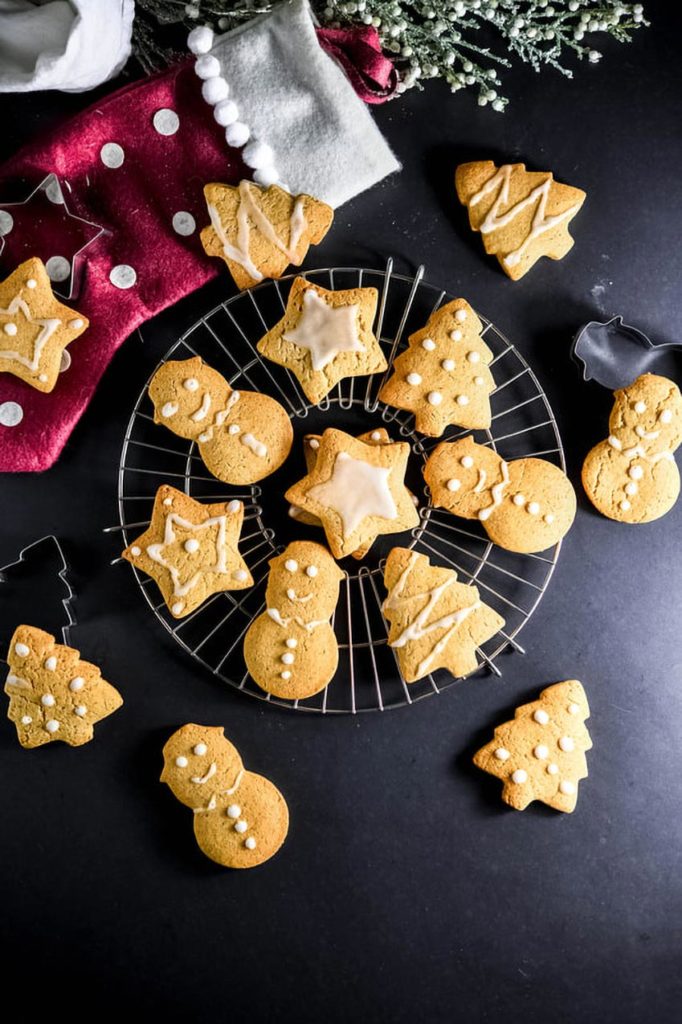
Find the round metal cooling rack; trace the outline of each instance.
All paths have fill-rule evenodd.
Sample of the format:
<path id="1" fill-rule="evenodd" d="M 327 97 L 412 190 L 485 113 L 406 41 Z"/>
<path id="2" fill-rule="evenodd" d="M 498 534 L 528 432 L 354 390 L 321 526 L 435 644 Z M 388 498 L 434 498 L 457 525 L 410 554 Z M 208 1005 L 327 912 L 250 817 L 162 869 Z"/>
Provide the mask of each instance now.
<path id="1" fill-rule="evenodd" d="M 514 554 L 492 545 L 478 522 L 465 521 L 433 506 L 420 471 L 434 445 L 470 432 L 450 427 L 441 438 L 431 439 L 415 434 L 412 415 L 390 408 L 375 398 L 410 333 L 422 327 L 432 312 L 453 296 L 423 282 L 423 267 L 411 278 L 394 273 L 391 259 L 384 270 L 341 268 L 309 271 L 300 275 L 325 287 L 340 289 L 374 286 L 380 291 L 376 330 L 390 366 L 385 375 L 344 379 L 317 407 L 310 405 L 291 372 L 262 359 L 254 346 L 282 316 L 293 275 L 244 291 L 208 312 L 171 346 L 160 362 L 199 355 L 227 378 L 234 389 L 262 391 L 277 399 L 289 412 L 296 436 L 290 457 L 279 472 L 253 486 L 233 489 L 210 476 L 193 444 L 154 423 L 146 383 L 130 416 L 121 453 L 118 494 L 120 526 L 126 545 L 148 525 L 156 489 L 168 482 L 199 500 L 214 502 L 239 498 L 245 502 L 245 519 L 240 548 L 255 579 L 254 587 L 245 592 L 217 594 L 180 622 L 171 617 L 153 581 L 133 570 L 148 605 L 180 646 L 228 685 L 274 704 L 320 713 L 351 713 L 409 705 L 458 681 L 442 669 L 408 686 L 401 677 L 380 608 L 385 594 L 382 571 L 385 557 L 393 545 L 411 546 L 429 555 L 433 563 L 455 569 L 461 582 L 476 584 L 483 600 L 505 617 L 505 628 L 478 649 L 478 665 L 500 676 L 499 657 L 508 648 L 524 653 L 516 638 L 544 594 L 557 561 L 560 545 L 540 554 Z M 418 501 L 421 522 L 411 533 L 378 539 L 362 564 L 349 557 L 341 564 L 346 573 L 333 623 L 339 643 L 339 667 L 333 680 L 322 693 L 302 701 L 282 700 L 263 693 L 247 673 L 242 653 L 243 638 L 253 618 L 263 611 L 269 559 L 295 538 L 325 540 L 321 530 L 295 523 L 283 498 L 285 489 L 305 474 L 302 436 L 333 425 L 356 435 L 383 424 L 394 439 L 408 440 L 414 453 L 406 481 Z M 486 342 L 493 352 L 492 367 L 497 387 L 491 396 L 493 414 L 490 430 L 472 432 L 476 442 L 492 446 L 507 459 L 542 455 L 564 468 L 564 455 L 555 417 L 534 373 L 516 349 L 491 322 L 479 314 Z"/>

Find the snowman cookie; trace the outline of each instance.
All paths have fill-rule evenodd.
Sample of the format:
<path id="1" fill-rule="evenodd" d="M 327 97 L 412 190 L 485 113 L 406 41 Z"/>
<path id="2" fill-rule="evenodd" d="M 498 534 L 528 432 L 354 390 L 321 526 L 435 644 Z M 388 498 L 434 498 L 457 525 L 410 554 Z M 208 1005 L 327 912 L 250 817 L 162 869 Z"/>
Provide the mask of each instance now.
<path id="1" fill-rule="evenodd" d="M 39 258 L 31 258 L 23 263 L 4 281 L 0 283 L 0 372 L 7 372 L 15 375 L 39 391 L 47 393 L 53 390 L 58 379 L 63 353 L 67 346 L 85 331 L 89 323 L 86 317 L 58 301 L 52 291 L 51 282 L 44 265 Z"/>
<path id="2" fill-rule="evenodd" d="M 379 399 L 394 407 L 415 413 L 416 430 L 430 436 L 440 436 L 449 424 L 471 429 L 486 429 L 491 423 L 490 395 L 496 386 L 489 366 L 494 356 L 481 336 L 483 326 L 470 305 L 463 299 L 456 299 L 432 313 L 425 327 L 410 336 L 407 349 L 398 356 L 393 365 L 393 373 L 380 390 Z"/>
<path id="3" fill-rule="evenodd" d="M 71 746 L 80 746 L 93 739 L 95 724 L 117 710 L 123 703 L 120 693 L 102 678 L 99 667 L 81 659 L 78 651 L 70 646 L 56 643 L 52 635 L 33 626 L 19 625 L 11 640 L 7 659 L 9 670 L 4 689 L 10 700 L 7 716 L 15 725 L 19 742 L 25 748 L 34 748 L 53 741 L 62 741 Z"/>
<path id="4" fill-rule="evenodd" d="M 310 697 L 325 688 L 334 675 L 338 662 L 338 644 L 329 620 L 334 613 L 338 599 L 340 582 L 344 575 L 326 549 L 320 545 L 309 541 L 290 543 L 283 553 L 270 561 L 270 572 L 266 592 L 266 611 L 254 620 L 245 636 L 244 655 L 249 672 L 261 688 L 278 697 L 295 700 Z"/>
<path id="5" fill-rule="evenodd" d="M 445 442 L 438 445 L 425 465 L 424 474 L 435 504 L 465 519 L 478 519 L 493 542 L 510 551 L 528 553 L 543 551 L 557 543 L 570 529 L 576 514 L 576 496 L 570 481 L 558 467 L 542 459 L 534 458 L 517 459 L 507 462 L 489 446 L 476 444 L 470 436 L 449 443 Z"/>
<path id="6" fill-rule="evenodd" d="M 212 474 L 226 483 L 240 485 L 253 483 L 275 472 L 287 458 L 293 441 L 293 431 L 289 417 L 283 407 L 271 397 L 257 392 L 233 390 L 220 373 L 206 364 L 198 356 L 187 360 L 166 362 L 156 371 L 149 385 L 149 394 L 154 406 L 154 422 L 162 424 L 179 436 L 196 442 L 202 459 Z"/>
<path id="7" fill-rule="evenodd" d="M 291 285 L 284 317 L 258 342 L 258 351 L 268 359 L 291 370 L 297 377 L 304 393 L 311 403 L 318 404 L 340 380 L 349 377 L 368 375 L 386 370 L 387 363 L 372 329 L 377 306 L 378 294 L 376 288 L 362 287 L 346 290 L 327 290 L 298 276 Z"/>
<path id="8" fill-rule="evenodd" d="M 326 204 L 308 195 L 293 196 L 279 185 L 262 187 L 243 179 L 237 186 L 210 183 L 203 188 L 211 224 L 201 231 L 201 242 L 207 254 L 224 260 L 237 286 L 243 290 L 266 278 L 280 278 L 290 263 L 298 266 L 304 261 L 310 245 L 319 243 L 325 236 L 333 220 L 333 209 Z"/>
<path id="9" fill-rule="evenodd" d="M 674 382 L 662 376 L 643 374 L 630 387 L 614 392 L 615 402 L 609 421 L 609 437 L 595 446 L 586 457 L 582 471 L 583 486 L 591 502 L 604 515 L 619 522 L 642 523 L 653 521 L 668 512 L 676 502 L 680 491 L 680 476 L 673 454 L 682 440 L 682 395 Z"/>
<path id="10" fill-rule="evenodd" d="M 457 583 L 457 573 L 452 570 L 431 565 L 427 556 L 406 548 L 393 548 L 386 561 L 384 580 L 388 593 L 381 610 L 390 624 L 388 644 L 395 651 L 403 678 L 410 684 L 443 667 L 457 677 L 467 675 L 478 667 L 476 648 L 504 627 L 504 619 L 481 601 L 477 587 Z"/>
<path id="11" fill-rule="evenodd" d="M 156 581 L 172 616 L 176 618 L 184 618 L 196 609 L 211 595 L 226 591 L 239 590 L 253 586 L 253 578 L 238 550 L 238 543 L 244 516 L 244 504 L 236 499 L 225 503 L 203 504 L 167 484 L 157 490 L 149 528 L 122 552 L 122 557 Z"/>
<path id="12" fill-rule="evenodd" d="M 368 444 L 334 428 L 328 428 L 321 437 L 314 467 L 308 475 L 287 490 L 285 497 L 293 506 L 320 518 L 334 557 L 341 558 L 363 548 L 368 549 L 377 536 L 406 531 L 418 525 L 420 518 L 403 480 L 411 447 L 406 443 Z"/>
<path id="13" fill-rule="evenodd" d="M 204 855 L 222 866 L 234 868 L 251 868 L 265 862 L 277 852 L 286 838 L 289 822 L 288 807 L 281 793 L 268 779 L 246 770 L 237 749 L 225 738 L 223 728 L 186 724 L 173 734 L 163 748 L 164 766 L 160 781 L 166 783 L 179 801 L 193 810 L 195 838 Z"/>

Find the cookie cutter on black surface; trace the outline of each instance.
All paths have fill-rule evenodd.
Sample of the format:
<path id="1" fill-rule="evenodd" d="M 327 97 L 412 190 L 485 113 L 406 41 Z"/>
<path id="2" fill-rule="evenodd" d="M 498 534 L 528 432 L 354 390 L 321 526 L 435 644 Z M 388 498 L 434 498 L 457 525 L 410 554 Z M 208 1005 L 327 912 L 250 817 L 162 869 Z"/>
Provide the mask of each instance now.
<path id="1" fill-rule="evenodd" d="M 0 597 L 5 586 L 9 585 L 12 574 L 11 570 L 27 562 L 29 554 L 42 546 L 49 546 L 56 555 L 60 566 L 57 571 L 57 577 L 61 582 L 66 591 L 66 596 L 60 599 L 66 615 L 66 619 L 59 627 L 64 645 L 71 646 L 70 630 L 77 625 L 77 620 L 73 605 L 76 595 L 69 578 L 71 568 L 66 559 L 61 543 L 55 535 L 49 534 L 23 547 L 20 551 L 17 559 L 0 567 Z M 53 623 L 40 626 L 51 632 L 57 630 Z M 8 643 L 15 626 L 20 623 L 16 622 L 7 636 L 2 638 Z"/>
<path id="2" fill-rule="evenodd" d="M 682 342 L 653 342 L 643 331 L 624 323 L 622 316 L 617 315 L 606 322 L 591 321 L 581 327 L 575 336 L 571 348 L 571 356 L 581 369 L 585 381 L 593 380 L 612 391 L 627 387 L 640 375 L 652 371 L 652 365 L 657 362 L 661 353 L 677 349 L 682 350 Z"/>

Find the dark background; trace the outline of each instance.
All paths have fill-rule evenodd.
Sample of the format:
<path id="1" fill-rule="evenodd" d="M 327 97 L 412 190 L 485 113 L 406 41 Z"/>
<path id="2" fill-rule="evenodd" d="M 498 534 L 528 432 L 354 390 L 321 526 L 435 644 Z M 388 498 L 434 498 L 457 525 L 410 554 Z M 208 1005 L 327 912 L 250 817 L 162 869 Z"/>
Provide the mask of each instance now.
<path id="1" fill-rule="evenodd" d="M 226 688 L 184 655 L 149 612 L 127 566 L 109 567 L 119 548 L 101 529 L 117 522 L 116 475 L 125 422 L 152 363 L 195 318 L 234 290 L 225 275 L 146 326 L 119 351 L 57 465 L 44 475 L 6 476 L 0 484 L 0 564 L 42 533 L 58 532 L 72 562 L 80 595 L 74 643 L 122 690 L 126 704 L 82 750 L 56 744 L 30 754 L 18 748 L 12 724 L 0 722 L 3 969 L 25 1006 L 101 1018 L 108 1011 L 155 1010 L 166 1019 L 201 1020 L 588 1022 L 641 1023 L 677 1019 L 682 993 L 680 958 L 682 928 L 680 736 L 682 724 L 680 503 L 661 521 L 633 528 L 597 516 L 580 491 L 579 468 L 589 446 L 605 436 L 610 394 L 583 382 L 568 356 L 571 335 L 582 322 L 618 312 L 658 340 L 681 340 L 680 22 L 675 3 L 650 3 L 654 25 L 625 47 L 595 36 L 602 64 L 579 66 L 575 80 L 517 67 L 504 78 L 513 102 L 503 116 L 435 82 L 375 111 L 376 119 L 404 164 L 404 171 L 339 209 L 333 231 L 305 265 L 382 264 L 389 253 L 405 271 L 424 261 L 429 281 L 467 299 L 496 322 L 531 362 L 556 411 L 580 508 L 547 595 L 520 638 L 529 653 L 505 658 L 502 681 L 482 675 L 408 708 L 352 718 L 297 714 L 266 706 Z M 288 798 L 291 814 L 290 838 L 276 859 L 251 872 L 226 872 L 204 858 L 193 841 L 191 816 L 158 781 L 161 746 L 173 728 L 192 720 L 223 725 L 250 767 L 272 777 Z M 471 755 L 515 707 L 552 682 L 572 676 L 583 680 L 591 704 L 589 770 L 575 814 L 565 817 L 537 805 L 520 814 L 501 804 L 499 783 L 470 766 Z M 587 191 L 589 200 L 571 228 L 576 247 L 563 262 L 543 261 L 520 283 L 508 281 L 468 229 L 451 180 L 460 160 L 502 157 L 523 160 Z M 112 88 L 111 83 L 93 94 L 2 97 L 2 149 L 7 154 Z M 0 640 L 8 640 L 18 612 L 5 601 L 0 607 Z M 666 367 L 682 383 L 679 359 Z"/>

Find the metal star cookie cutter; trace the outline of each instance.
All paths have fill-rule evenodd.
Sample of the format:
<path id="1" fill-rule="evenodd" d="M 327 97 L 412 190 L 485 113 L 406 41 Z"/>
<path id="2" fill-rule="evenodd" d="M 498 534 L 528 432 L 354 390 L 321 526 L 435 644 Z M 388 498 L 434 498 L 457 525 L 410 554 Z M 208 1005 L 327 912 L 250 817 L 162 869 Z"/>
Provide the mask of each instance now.
<path id="1" fill-rule="evenodd" d="M 682 348 L 682 342 L 655 342 L 639 329 L 624 323 L 622 316 L 617 315 L 605 322 L 591 321 L 581 327 L 575 336 L 571 348 L 571 357 L 581 367 L 584 381 L 594 380 L 601 385 L 613 391 L 629 386 L 640 375 L 651 371 L 651 367 L 662 352 Z"/>
<path id="2" fill-rule="evenodd" d="M 57 576 L 67 592 L 67 596 L 60 599 L 66 614 L 66 621 L 60 626 L 63 643 L 71 646 L 70 634 L 71 628 L 77 625 L 77 619 L 72 604 L 76 595 L 69 579 L 71 568 L 65 556 L 61 543 L 55 535 L 47 535 L 21 548 L 17 559 L 0 567 L 0 588 L 9 582 L 7 573 L 27 560 L 28 554 L 43 545 L 49 546 L 56 553 L 60 566 L 57 572 Z"/>
<path id="3" fill-rule="evenodd" d="M 110 235 L 111 231 L 103 226 L 72 213 L 67 204 L 63 184 L 70 193 L 73 191 L 66 178 L 61 182 L 55 173 L 51 172 L 35 187 L 23 201 L 0 202 L 0 258 L 5 248 L 6 238 L 12 230 L 14 225 L 13 211 L 37 202 L 44 196 L 51 204 L 63 206 L 66 217 L 85 227 L 80 230 L 92 229 L 94 233 L 74 252 L 68 257 L 56 253 L 45 260 L 46 269 L 52 283 L 53 291 L 62 298 L 69 300 L 75 299 L 79 293 L 83 275 L 84 253 L 103 235 Z M 15 265 L 32 256 L 39 255 L 31 246 Z"/>

